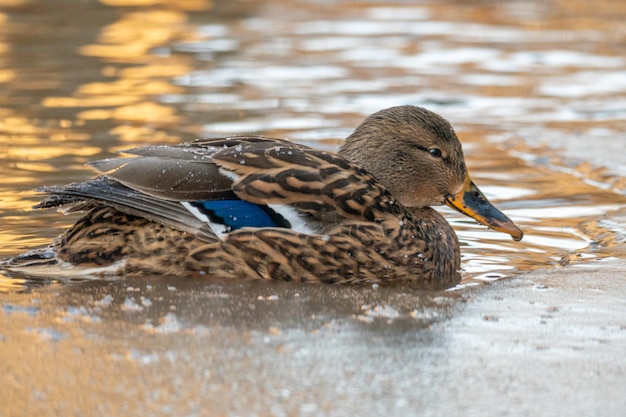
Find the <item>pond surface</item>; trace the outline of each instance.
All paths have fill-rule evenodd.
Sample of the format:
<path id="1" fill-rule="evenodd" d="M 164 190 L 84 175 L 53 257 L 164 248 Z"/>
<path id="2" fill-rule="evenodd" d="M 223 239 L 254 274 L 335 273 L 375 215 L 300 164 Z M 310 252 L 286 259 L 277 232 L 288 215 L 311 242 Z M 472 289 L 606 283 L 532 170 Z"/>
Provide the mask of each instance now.
<path id="1" fill-rule="evenodd" d="M 83 164 L 89 160 L 110 157 L 112 152 L 143 144 L 174 143 L 208 135 L 254 133 L 291 139 L 334 150 L 365 115 L 386 107 L 408 103 L 427 107 L 450 119 L 463 141 L 470 172 L 489 197 L 527 230 L 522 245 L 447 212 L 463 243 L 465 282 L 501 277 L 553 265 L 574 254 L 586 257 L 605 256 L 613 234 L 624 232 L 596 221 L 593 228 L 585 227 L 602 215 L 623 205 L 622 159 L 593 165 L 582 163 L 560 148 L 588 148 L 590 143 L 622 149 L 626 111 L 626 78 L 623 46 L 616 41 L 618 20 L 582 15 L 585 2 L 549 7 L 538 2 L 484 3 L 427 2 L 413 7 L 401 4 L 345 4 L 330 15 L 325 6 L 304 2 L 284 6 L 280 3 L 186 2 L 143 7 L 105 1 L 48 5 L 36 2 L 13 5 L 3 13 L 1 82 L 7 87 L 1 105 L 0 137 L 2 222 L 0 257 L 46 243 L 74 220 L 49 212 L 32 212 L 29 208 L 41 198 L 30 190 L 39 186 L 77 181 L 93 175 Z M 15 286 L 15 281 L 0 280 L 0 288 Z M 85 19 L 68 19 L 68 13 L 79 13 Z M 599 236 L 606 237 L 601 248 L 596 245 Z"/>
<path id="2" fill-rule="evenodd" d="M 65 413 L 73 400 L 55 388 L 58 369 L 70 369 L 72 390 L 91 378 L 115 378 L 115 372 L 127 372 L 116 386 L 98 391 L 75 407 L 89 414 L 97 401 L 108 399 L 100 414 L 134 411 L 141 414 L 210 415 L 200 397 L 225 399 L 212 415 L 337 415 L 333 400 L 367 398 L 379 400 L 377 411 L 392 410 L 397 416 L 417 408 L 427 411 L 429 401 L 444 398 L 431 391 L 415 398 L 406 362 L 419 361 L 421 347 L 438 353 L 409 370 L 422 373 L 444 349 L 433 326 L 456 312 L 473 293 L 467 286 L 513 279 L 536 269 L 552 269 L 571 264 L 625 258 L 626 126 L 626 3 L 619 1 L 431 1 L 409 2 L 209 1 L 0 1 L 0 258 L 46 244 L 77 219 L 51 211 L 31 211 L 41 197 L 31 190 L 40 186 L 83 180 L 94 174 L 83 164 L 127 148 L 149 144 L 172 144 L 209 135 L 254 134 L 287 138 L 319 148 L 334 149 L 368 113 L 399 104 L 423 105 L 449 119 L 463 143 L 469 172 L 488 197 L 526 231 L 521 244 L 443 209 L 459 236 L 463 255 L 463 283 L 452 292 L 428 293 L 406 288 L 335 288 L 253 283 L 199 282 L 152 277 L 124 282 L 45 283 L 0 276 L 0 363 L 23 360 L 26 353 L 47 370 L 32 381 L 26 369 L 17 369 L 12 380 L 13 408 L 5 415 Z M 369 402 L 345 405 L 346 415 L 360 414 Z M 47 366 L 51 345 L 58 352 L 58 368 Z M 34 382 L 30 395 L 19 395 L 18 382 Z M 331 390 L 318 382 L 329 376 L 341 382 Z M 344 358 L 350 354 L 369 363 L 361 368 Z M 284 363 L 274 363 L 275 352 L 285 352 Z M 56 409 L 45 411 L 51 397 L 57 399 Z M 246 366 L 266 384 L 260 388 Z M 191 390 L 184 379 L 198 383 Z"/>

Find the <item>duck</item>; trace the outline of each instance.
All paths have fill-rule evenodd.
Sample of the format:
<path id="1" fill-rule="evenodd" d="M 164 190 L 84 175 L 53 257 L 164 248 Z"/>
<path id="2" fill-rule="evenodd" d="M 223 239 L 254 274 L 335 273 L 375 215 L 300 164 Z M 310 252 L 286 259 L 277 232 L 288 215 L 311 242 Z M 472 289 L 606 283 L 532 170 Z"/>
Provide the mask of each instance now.
<path id="1" fill-rule="evenodd" d="M 155 145 L 124 150 L 127 156 L 89 162 L 99 175 L 86 181 L 37 189 L 47 195 L 34 209 L 57 208 L 66 214 L 80 212 L 84 215 L 49 245 L 0 261 L 0 268 L 10 273 L 43 278 L 102 278 L 151 275 L 277 280 L 327 284 L 407 283 L 440 288 L 456 285 L 460 279 L 461 260 L 459 242 L 453 228 L 433 206 L 447 205 L 491 229 L 508 234 L 518 242 L 524 231 L 491 203 L 469 177 L 460 141 L 447 119 L 419 106 L 404 105 L 383 109 L 367 117 L 345 140 L 336 153 L 309 147 L 288 140 L 258 136 L 234 136 L 196 140 L 176 145 Z"/>

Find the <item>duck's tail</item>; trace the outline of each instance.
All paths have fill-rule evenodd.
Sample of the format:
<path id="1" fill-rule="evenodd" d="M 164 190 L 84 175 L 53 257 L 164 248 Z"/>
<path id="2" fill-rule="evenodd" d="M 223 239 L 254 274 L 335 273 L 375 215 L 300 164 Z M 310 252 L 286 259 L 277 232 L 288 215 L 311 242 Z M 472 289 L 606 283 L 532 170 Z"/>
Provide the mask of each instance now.
<path id="1" fill-rule="evenodd" d="M 47 247 L 36 249 L 8 258 L 0 259 L 0 269 L 13 270 L 11 269 L 33 266 L 40 266 L 49 265 L 57 263 L 56 256 L 56 251 L 50 246 Z"/>
<path id="2" fill-rule="evenodd" d="M 77 221 L 75 225 L 58 237 L 48 247 L 37 249 L 0 261 L 0 270 L 31 278 L 76 279 L 109 278 L 152 274 L 176 276 L 190 274 L 185 268 L 186 258 L 190 251 L 207 243 L 199 239 L 195 235 L 182 231 L 142 218 L 122 213 L 111 207 L 98 206 Z"/>
<path id="3" fill-rule="evenodd" d="M 117 262 L 106 266 L 84 266 L 78 267 L 67 262 L 63 261 L 58 258 L 56 248 L 52 245 L 47 247 L 36 249 L 11 257 L 0 260 L 0 271 L 4 271 L 10 276 L 17 276 L 36 279 L 53 279 L 62 280 L 85 279 L 101 279 L 107 276 L 117 276 L 124 268 L 124 261 Z"/>

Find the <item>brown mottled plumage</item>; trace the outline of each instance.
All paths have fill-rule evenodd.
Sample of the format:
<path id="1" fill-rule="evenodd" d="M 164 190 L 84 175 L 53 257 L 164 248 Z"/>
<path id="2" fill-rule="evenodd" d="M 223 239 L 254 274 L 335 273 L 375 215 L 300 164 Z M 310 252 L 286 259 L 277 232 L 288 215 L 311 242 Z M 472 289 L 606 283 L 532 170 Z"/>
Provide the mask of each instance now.
<path id="1" fill-rule="evenodd" d="M 271 279 L 330 283 L 417 282 L 430 286 L 448 286 L 459 281 L 460 256 L 458 243 L 453 229 L 430 205 L 447 204 L 495 229 L 509 233 L 518 241 L 523 236 L 520 229 L 488 202 L 467 176 L 461 146 L 450 124 L 438 115 L 418 107 L 401 106 L 383 110 L 367 118 L 346 141 L 337 154 L 314 149 L 283 140 L 258 137 L 236 137 L 200 140 L 175 146 L 153 146 L 126 151 L 138 157 L 97 161 L 91 164 L 104 175 L 88 181 L 41 189 L 51 195 L 37 206 L 41 208 L 65 206 L 67 211 L 85 211 L 89 213 L 46 248 L 19 255 L 0 264 L 4 269 L 34 276 L 169 274 Z M 223 215 L 212 204 L 224 200 L 254 210 L 249 219 L 237 219 L 242 213 Z M 272 224 L 250 227 L 256 217 L 268 215 Z"/>

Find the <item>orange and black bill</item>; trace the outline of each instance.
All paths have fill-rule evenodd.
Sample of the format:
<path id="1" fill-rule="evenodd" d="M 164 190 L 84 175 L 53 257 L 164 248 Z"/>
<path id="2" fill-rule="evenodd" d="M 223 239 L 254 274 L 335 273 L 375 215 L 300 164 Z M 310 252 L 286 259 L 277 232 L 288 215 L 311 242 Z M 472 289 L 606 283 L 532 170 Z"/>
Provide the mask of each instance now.
<path id="1" fill-rule="evenodd" d="M 512 236 L 513 240 L 518 241 L 522 240 L 524 233 L 515 223 L 489 202 L 485 196 L 471 180 L 467 174 L 465 180 L 463 187 L 457 194 L 446 197 L 446 204 L 458 211 L 474 219 L 479 223 L 487 226 L 497 231 L 503 232 Z"/>

